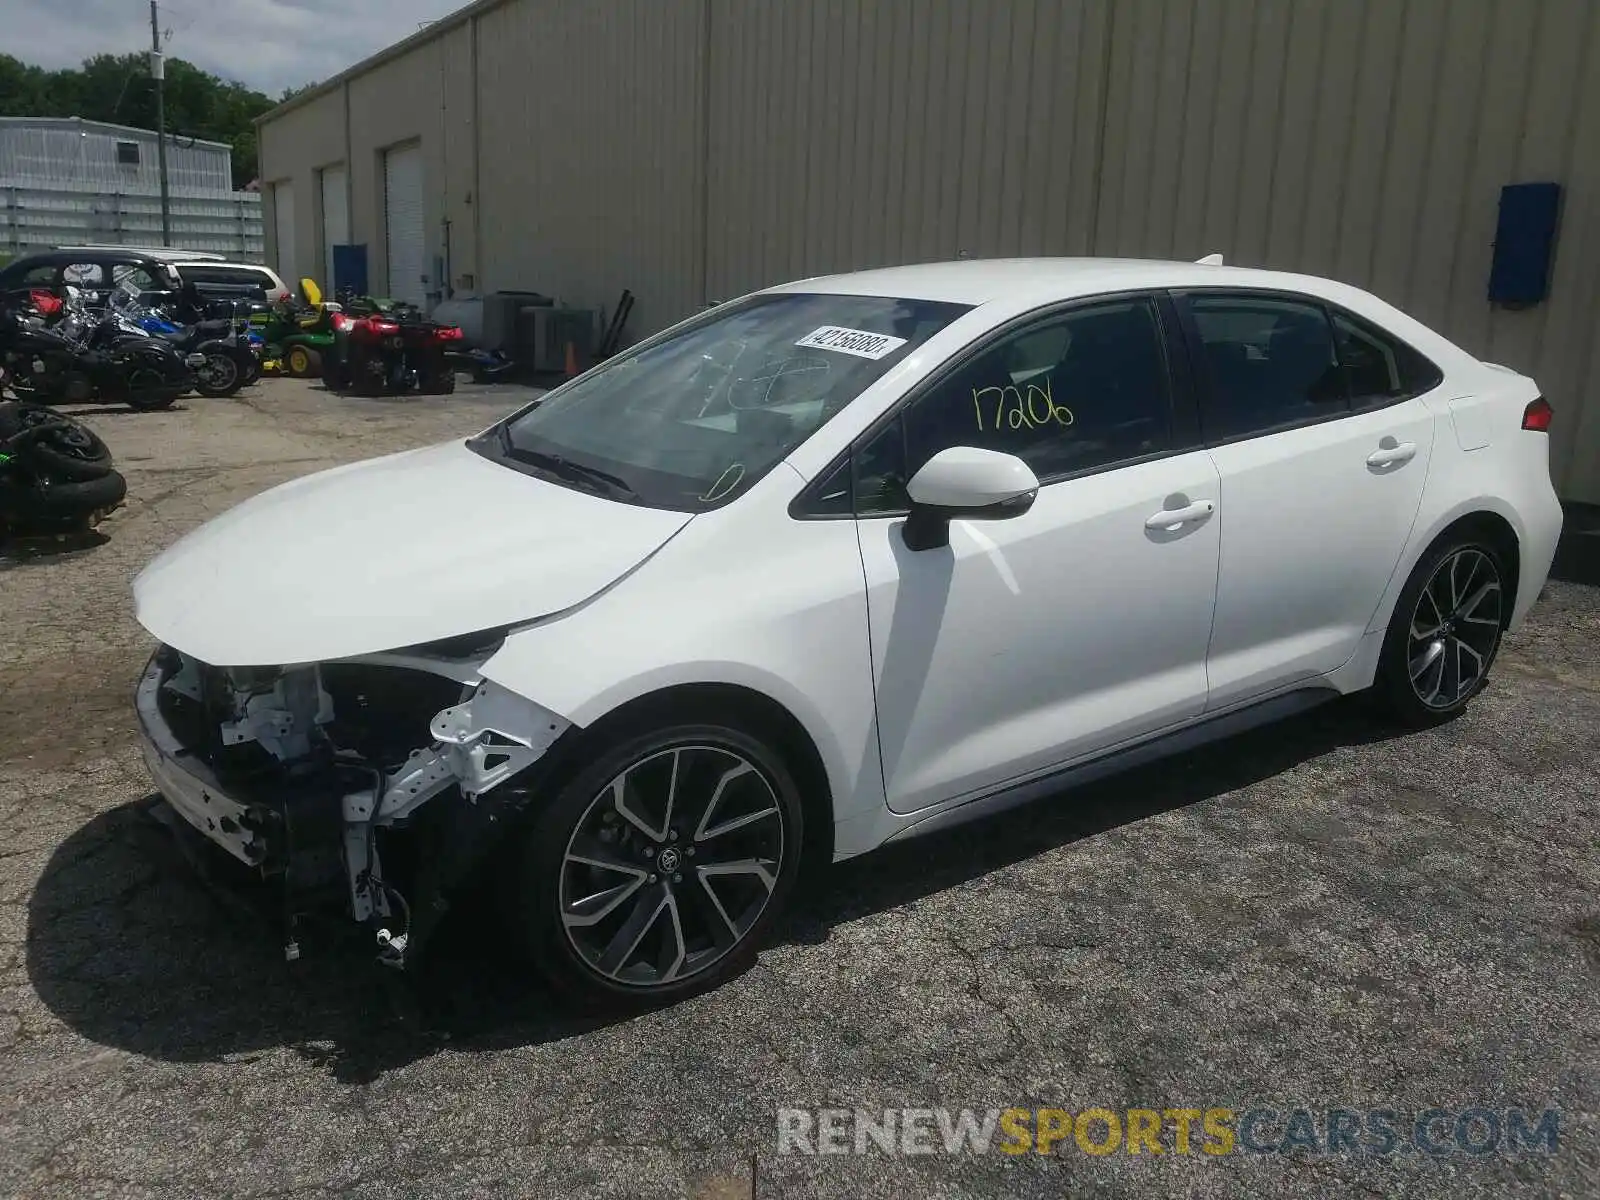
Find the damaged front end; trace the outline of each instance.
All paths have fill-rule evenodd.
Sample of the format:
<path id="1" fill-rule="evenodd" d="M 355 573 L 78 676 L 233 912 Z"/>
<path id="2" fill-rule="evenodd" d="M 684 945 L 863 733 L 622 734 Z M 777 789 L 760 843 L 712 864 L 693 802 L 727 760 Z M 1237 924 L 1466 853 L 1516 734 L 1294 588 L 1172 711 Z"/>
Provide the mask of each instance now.
<path id="1" fill-rule="evenodd" d="M 153 655 L 138 686 L 136 701 L 146 762 L 164 799 L 198 832 L 282 891 L 286 956 L 299 956 L 295 930 L 300 917 L 338 907 L 373 931 L 381 961 L 402 968 L 415 960 L 445 911 L 447 895 L 461 882 L 505 820 L 530 801 L 525 774 L 570 727 L 563 718 L 479 675 L 494 646 L 459 642 L 310 665 L 218 669 L 164 645 Z"/>

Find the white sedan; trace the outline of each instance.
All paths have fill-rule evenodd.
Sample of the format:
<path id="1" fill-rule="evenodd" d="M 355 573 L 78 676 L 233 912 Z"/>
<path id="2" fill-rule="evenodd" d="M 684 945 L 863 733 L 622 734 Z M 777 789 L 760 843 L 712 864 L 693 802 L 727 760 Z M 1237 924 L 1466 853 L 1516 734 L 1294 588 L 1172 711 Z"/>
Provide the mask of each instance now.
<path id="1" fill-rule="evenodd" d="M 1502 637 L 1526 615 L 1548 573 L 1562 519 L 1546 466 L 1550 408 L 1529 378 L 1478 359 L 1368 293 L 1321 279 L 1210 264 L 1088 260 L 964 261 L 806 280 L 719 305 L 617 356 L 474 437 L 307 476 L 246 502 L 167 549 L 135 582 L 138 619 L 161 643 L 137 691 L 146 757 L 161 792 L 200 833 L 286 890 L 285 912 L 308 910 L 330 890 L 396 967 L 416 962 L 453 890 L 470 877 L 497 880 L 516 934 L 553 981 L 589 1004 L 656 1004 L 714 985 L 750 962 L 802 869 L 1042 797 L 1071 804 L 1064 786 L 1328 699 L 1369 689 L 1402 722 L 1449 719 L 1482 688 Z"/>

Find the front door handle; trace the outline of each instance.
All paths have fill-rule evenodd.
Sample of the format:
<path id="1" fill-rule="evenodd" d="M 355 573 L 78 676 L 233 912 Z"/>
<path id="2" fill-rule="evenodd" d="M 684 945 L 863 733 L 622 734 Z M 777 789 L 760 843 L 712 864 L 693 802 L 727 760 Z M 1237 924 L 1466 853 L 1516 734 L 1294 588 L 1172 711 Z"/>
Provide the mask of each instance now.
<path id="1" fill-rule="evenodd" d="M 1146 529 L 1152 531 L 1171 530 L 1187 523 L 1203 520 L 1214 513 L 1215 505 L 1211 500 L 1198 500 L 1183 507 L 1172 509 L 1165 509 L 1147 518 L 1144 524 Z"/>
<path id="2" fill-rule="evenodd" d="M 1407 463 L 1416 456 L 1417 446 L 1413 441 L 1395 444 L 1383 445 L 1366 457 L 1366 463 L 1372 467 L 1383 467 Z"/>

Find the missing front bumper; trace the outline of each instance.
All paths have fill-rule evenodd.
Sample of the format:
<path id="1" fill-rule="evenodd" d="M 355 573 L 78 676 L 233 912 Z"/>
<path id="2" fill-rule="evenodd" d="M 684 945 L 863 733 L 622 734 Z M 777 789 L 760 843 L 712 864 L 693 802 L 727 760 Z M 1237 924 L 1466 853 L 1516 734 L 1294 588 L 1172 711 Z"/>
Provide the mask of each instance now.
<path id="1" fill-rule="evenodd" d="M 458 703 L 438 712 L 428 727 L 434 741 L 388 773 L 374 764 L 342 757 L 332 747 L 239 780 L 236 772 L 212 767 L 238 748 L 237 722 L 223 724 L 221 746 L 195 742 L 203 723 L 194 720 L 194 704 L 204 705 L 204 687 L 194 682 L 188 661 L 165 649 L 153 656 L 135 690 L 142 750 L 150 774 L 171 812 L 190 830 L 280 892 L 286 955 L 298 957 L 295 927 L 302 917 L 338 911 L 377 938 L 380 962 L 405 968 L 418 958 L 447 908 L 446 897 L 462 884 L 531 798 L 531 774 L 525 774 L 569 728 L 565 720 L 491 683 L 477 680 Z M 280 745 L 256 731 L 242 740 Z M 277 728 L 264 718 L 249 728 Z"/>

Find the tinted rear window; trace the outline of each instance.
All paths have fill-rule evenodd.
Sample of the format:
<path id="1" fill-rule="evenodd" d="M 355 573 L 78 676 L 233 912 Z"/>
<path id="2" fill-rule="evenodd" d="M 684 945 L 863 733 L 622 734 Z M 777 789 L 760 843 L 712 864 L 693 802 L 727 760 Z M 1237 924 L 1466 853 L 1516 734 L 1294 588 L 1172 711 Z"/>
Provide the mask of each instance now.
<path id="1" fill-rule="evenodd" d="M 197 284 L 220 284 L 236 286 L 258 286 L 269 289 L 275 286 L 271 278 L 265 272 L 245 267 L 231 267 L 207 265 L 185 265 L 179 269 L 184 281 Z"/>

